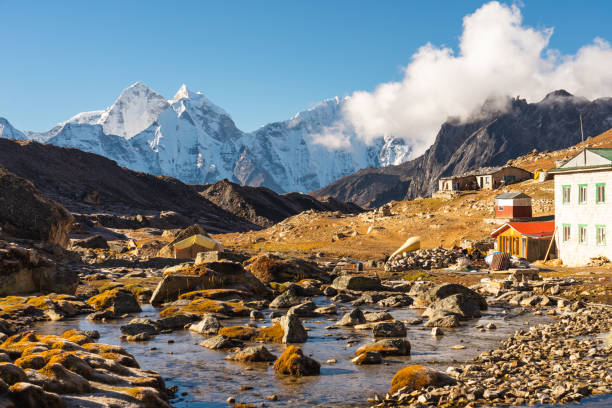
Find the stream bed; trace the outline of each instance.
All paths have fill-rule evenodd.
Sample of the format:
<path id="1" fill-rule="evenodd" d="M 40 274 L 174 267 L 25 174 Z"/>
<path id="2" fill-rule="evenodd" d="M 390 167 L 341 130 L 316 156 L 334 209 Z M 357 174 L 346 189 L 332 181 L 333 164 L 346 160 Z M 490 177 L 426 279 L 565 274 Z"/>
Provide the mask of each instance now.
<path id="1" fill-rule="evenodd" d="M 349 328 L 325 329 L 342 316 L 352 305 L 338 304 L 338 317 L 324 316 L 302 320 L 309 333 L 309 340 L 301 346 L 305 353 L 321 363 L 321 375 L 312 377 L 285 377 L 276 375 L 270 363 L 246 363 L 224 360 L 227 352 L 211 350 L 199 346 L 204 336 L 184 330 L 158 335 L 150 341 L 137 343 L 121 341 L 119 327 L 135 317 L 157 318 L 159 311 L 149 305 L 143 305 L 143 311 L 124 319 L 101 323 L 86 320 L 84 315 L 73 319 L 38 324 L 35 329 L 42 334 L 60 334 L 69 328 L 96 330 L 101 334 L 98 342 L 121 346 L 134 355 L 142 368 L 158 371 L 168 386 L 178 385 L 177 397 L 170 402 L 176 407 L 228 407 L 226 399 L 231 396 L 238 402 L 257 404 L 264 402 L 268 407 L 349 407 L 368 406 L 367 399 L 377 393 L 383 395 L 387 392 L 393 375 L 407 364 L 423 364 L 444 370 L 448 367 L 470 360 L 480 353 L 494 348 L 511 333 L 521 328 L 550 321 L 549 317 L 517 313 L 521 308 L 506 309 L 492 306 L 480 318 L 464 322 L 460 328 L 444 329 L 444 335 L 436 338 L 422 324 L 408 327 L 407 337 L 412 347 L 411 355 L 403 357 L 386 357 L 380 365 L 358 366 L 349 362 L 358 347 L 372 341 L 371 330 L 356 330 Z M 408 308 L 389 310 L 396 320 L 408 320 L 420 317 L 417 310 Z M 241 325 L 251 321 L 247 318 L 221 320 L 222 326 Z M 264 344 L 274 355 L 280 355 L 286 346 L 279 344 Z M 599 401 L 600 397 L 587 405 L 594 407 L 609 406 L 610 398 Z M 496 330 L 481 331 L 474 327 L 478 324 L 486 325 L 491 322 L 497 326 Z M 313 299 L 318 306 L 330 305 L 326 297 Z M 269 310 L 264 310 L 266 321 L 259 321 L 258 325 L 270 325 Z M 384 309 L 372 307 L 360 307 L 365 311 L 379 311 Z M 267 401 L 266 396 L 277 395 L 278 401 Z M 337 364 L 326 364 L 329 359 L 337 359 Z M 451 348 L 458 345 L 466 347 L 459 350 Z M 240 390 L 246 386 L 253 389 Z"/>

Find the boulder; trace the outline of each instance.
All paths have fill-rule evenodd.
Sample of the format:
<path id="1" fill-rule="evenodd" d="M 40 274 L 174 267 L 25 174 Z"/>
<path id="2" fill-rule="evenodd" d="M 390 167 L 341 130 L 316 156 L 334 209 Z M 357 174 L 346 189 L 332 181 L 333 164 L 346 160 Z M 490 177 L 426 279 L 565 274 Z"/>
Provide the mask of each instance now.
<path id="1" fill-rule="evenodd" d="M 268 362 L 275 361 L 277 358 L 272 354 L 269 351 L 264 345 L 260 345 L 258 346 L 254 346 L 248 347 L 237 352 L 229 355 L 225 357 L 225 359 L 238 361 L 253 362 Z"/>
<path id="2" fill-rule="evenodd" d="M 51 293 L 49 292 L 74 294 L 79 282 L 79 277 L 77 272 L 56 263 L 41 251 L 31 248 L 26 248 L 4 241 L 0 241 L 0 286 L 0 296 L 4 296 L 36 292 Z"/>
<path id="3" fill-rule="evenodd" d="M 292 307 L 288 310 L 287 315 L 293 314 L 300 317 L 315 317 L 319 314 L 315 312 L 316 306 L 314 302 L 310 301 L 305 302 L 300 304 Z"/>
<path id="4" fill-rule="evenodd" d="M 423 312 L 423 316 L 430 317 L 435 315 L 444 314 L 442 315 L 454 314 L 463 319 L 475 318 L 481 316 L 480 309 L 480 301 L 473 297 L 466 297 L 464 294 L 458 293 L 439 300 L 433 303 Z"/>
<path id="5" fill-rule="evenodd" d="M 216 350 L 219 349 L 225 349 L 237 347 L 241 346 L 242 344 L 241 342 L 227 338 L 227 337 L 222 335 L 218 335 L 207 339 L 200 343 L 200 346 L 207 348 Z"/>
<path id="6" fill-rule="evenodd" d="M 0 362 L 0 377 L 6 384 L 11 385 L 23 381 L 27 381 L 27 376 L 22 368 L 14 364 L 7 362 Z"/>
<path id="7" fill-rule="evenodd" d="M 380 353 L 372 351 L 367 351 L 359 354 L 351 360 L 352 364 L 361 365 L 379 364 L 383 361 Z"/>
<path id="8" fill-rule="evenodd" d="M 315 360 L 304 355 L 300 348 L 293 346 L 289 346 L 274 363 L 274 367 L 275 371 L 281 374 L 295 376 L 304 376 L 319 375 L 320 371 L 320 364 Z"/>
<path id="9" fill-rule="evenodd" d="M 254 257 L 248 260 L 244 264 L 246 269 L 252 273 L 260 280 L 265 283 L 274 282 L 296 282 L 305 279 L 316 279 L 325 282 L 329 282 L 329 278 L 328 274 L 319 268 L 317 264 L 296 258 L 281 258 L 280 256 L 271 254 L 263 254 Z"/>
<path id="10" fill-rule="evenodd" d="M 411 365 L 399 370 L 392 379 L 389 393 L 393 394 L 399 390 L 402 390 L 402 392 L 407 393 L 429 387 L 439 387 L 447 385 L 455 385 L 457 380 L 445 374 L 428 367 L 420 365 Z"/>
<path id="11" fill-rule="evenodd" d="M 372 329 L 373 331 L 373 335 L 375 338 L 386 337 L 406 337 L 407 331 L 403 323 L 399 321 L 392 322 L 380 322 L 375 324 Z"/>
<path id="12" fill-rule="evenodd" d="M 45 391 L 42 387 L 26 382 L 19 382 L 10 386 L 10 395 L 12 400 L 16 403 L 18 408 L 38 408 L 42 407 L 49 408 L 64 408 L 65 404 L 64 403 L 58 394 Z"/>
<path id="13" fill-rule="evenodd" d="M 409 341 L 404 339 L 383 339 L 359 347 L 355 352 L 356 355 L 366 352 L 376 352 L 383 356 L 403 356 L 410 355 L 411 345 Z"/>
<path id="14" fill-rule="evenodd" d="M 373 304 L 385 298 L 386 296 L 385 294 L 375 293 L 364 293 L 357 299 L 351 302 L 354 306 L 359 306 L 365 304 Z"/>
<path id="15" fill-rule="evenodd" d="M 303 343 L 307 341 L 308 335 L 301 322 L 298 316 L 293 314 L 288 314 L 280 318 L 280 325 L 283 331 L 282 343 Z"/>
<path id="16" fill-rule="evenodd" d="M 0 230 L 4 233 L 14 237 L 55 243 L 65 248 L 69 241 L 68 236 L 73 217 L 63 206 L 45 196 L 30 182 L 11 173 L 0 167 Z"/>
<path id="17" fill-rule="evenodd" d="M 375 277 L 365 276 L 359 276 L 343 275 L 336 278 L 332 283 L 332 287 L 338 290 L 368 291 L 375 291 L 383 289 L 379 278 Z"/>
<path id="18" fill-rule="evenodd" d="M 153 336 L 159 334 L 159 328 L 157 324 L 150 319 L 140 318 L 136 318 L 131 320 L 128 324 L 119 327 L 122 334 L 129 336 L 133 336 L 141 333 L 145 333 L 150 336 Z"/>
<path id="19" fill-rule="evenodd" d="M 216 334 L 221 327 L 219 321 L 213 316 L 207 315 L 200 321 L 191 325 L 188 330 L 201 334 Z"/>
<path id="20" fill-rule="evenodd" d="M 193 315 L 185 314 L 175 314 L 175 315 L 167 317 L 160 318 L 154 322 L 161 330 L 174 330 L 183 328 L 194 320 Z"/>
<path id="21" fill-rule="evenodd" d="M 121 315 L 127 313 L 141 312 L 141 309 L 134 295 L 130 292 L 122 288 L 118 288 L 114 289 L 108 290 L 98 295 L 92 297 L 86 302 L 97 310 L 111 310 L 116 315 Z"/>
<path id="22" fill-rule="evenodd" d="M 88 380 L 76 373 L 70 371 L 59 363 L 52 364 L 49 364 L 39 371 L 50 379 L 51 377 L 51 381 L 47 381 L 44 385 L 44 390 L 64 394 L 71 394 L 69 393 L 81 394 L 90 392 L 93 389 Z"/>
<path id="23" fill-rule="evenodd" d="M 479 310 L 486 310 L 488 306 L 485 298 L 476 292 L 460 284 L 448 283 L 443 283 L 434 287 L 422 295 L 422 297 L 426 302 L 431 303 L 435 302 L 455 294 L 463 294 L 464 299 L 476 302 L 479 306 Z"/>
<path id="24" fill-rule="evenodd" d="M 109 249 L 109 246 L 106 240 L 102 236 L 98 235 L 94 235 L 89 237 L 81 239 L 77 239 L 71 240 L 71 246 L 73 247 L 95 249 Z"/>
<path id="25" fill-rule="evenodd" d="M 457 327 L 459 324 L 459 317 L 455 314 L 436 314 L 431 316 L 428 321 L 423 325 L 426 327 L 444 327 L 448 328 Z"/>
<path id="26" fill-rule="evenodd" d="M 297 293 L 297 292 L 292 285 L 286 290 L 278 296 L 270 303 L 269 307 L 279 309 L 286 308 L 290 308 L 297 305 L 302 304 L 303 300 Z"/>
<path id="27" fill-rule="evenodd" d="M 249 272 L 244 269 L 240 263 L 225 261 L 220 261 L 199 265 L 184 265 L 179 268 L 174 269 L 170 272 L 166 272 L 164 278 L 160 281 L 151 298 L 150 302 L 155 305 L 176 300 L 180 294 L 186 293 L 192 291 L 210 289 L 234 289 L 249 293 L 254 296 L 263 297 L 269 297 L 270 293 L 269 289 Z"/>
<path id="28" fill-rule="evenodd" d="M 363 313 L 359 308 L 356 308 L 351 311 L 346 313 L 341 319 L 341 320 L 336 323 L 337 326 L 354 326 L 360 324 L 366 323 L 366 320 Z"/>
<path id="29" fill-rule="evenodd" d="M 367 322 L 376 322 L 389 320 L 393 320 L 393 317 L 389 313 L 385 311 L 380 311 L 382 312 L 368 312 L 364 313 L 364 316 Z"/>
<path id="30" fill-rule="evenodd" d="M 377 302 L 380 307 L 389 308 L 393 307 L 395 308 L 409 306 L 413 304 L 413 299 L 407 295 L 402 294 L 398 295 L 394 295 L 383 299 Z"/>

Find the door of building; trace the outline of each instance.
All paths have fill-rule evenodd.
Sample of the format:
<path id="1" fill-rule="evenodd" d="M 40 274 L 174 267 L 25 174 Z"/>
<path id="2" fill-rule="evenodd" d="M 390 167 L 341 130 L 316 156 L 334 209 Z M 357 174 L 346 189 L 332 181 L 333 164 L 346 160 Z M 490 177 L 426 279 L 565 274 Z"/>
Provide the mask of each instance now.
<path id="1" fill-rule="evenodd" d="M 521 241 L 521 257 L 526 259 L 527 257 L 527 238 L 522 238 Z"/>

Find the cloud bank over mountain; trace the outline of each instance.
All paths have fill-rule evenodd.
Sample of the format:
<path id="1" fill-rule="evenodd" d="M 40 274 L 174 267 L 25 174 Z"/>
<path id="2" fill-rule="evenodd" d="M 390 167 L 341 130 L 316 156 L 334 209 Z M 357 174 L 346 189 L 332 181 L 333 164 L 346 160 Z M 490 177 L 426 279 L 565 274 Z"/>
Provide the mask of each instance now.
<path id="1" fill-rule="evenodd" d="M 432 144 L 440 124 L 450 117 L 467 118 L 480 108 L 484 100 L 488 100 L 499 109 L 503 109 L 508 100 L 504 97 L 520 95 L 531 102 L 538 101 L 553 89 L 565 89 L 574 94 L 592 99 L 612 95 L 612 49 L 606 40 L 599 38 L 579 49 L 575 55 L 564 55 L 548 46 L 554 28 L 534 28 L 523 25 L 521 10 L 516 6 L 507 6 L 495 1 L 484 5 L 471 14 L 464 17 L 458 52 L 448 47 L 426 44 L 415 53 L 404 70 L 403 81 L 383 83 L 371 92 L 357 90 L 347 101 L 342 113 L 342 123 L 333 124 L 316 136 L 315 141 L 332 149 L 349 144 L 355 137 L 367 143 L 382 135 L 392 135 L 403 139 L 413 147 L 412 157 L 419 155 Z"/>

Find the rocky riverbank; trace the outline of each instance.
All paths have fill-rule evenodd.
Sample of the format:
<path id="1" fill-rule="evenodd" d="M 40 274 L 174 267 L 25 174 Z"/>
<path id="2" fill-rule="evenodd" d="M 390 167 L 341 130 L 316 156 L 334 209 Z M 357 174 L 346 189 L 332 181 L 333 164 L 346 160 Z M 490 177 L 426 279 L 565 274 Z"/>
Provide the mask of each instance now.
<path id="1" fill-rule="evenodd" d="M 376 407 L 423 406 L 461 407 L 536 404 L 555 404 L 576 402 L 589 395 L 612 394 L 612 343 L 604 338 L 612 325 L 612 309 L 608 306 L 588 305 L 577 302 L 560 307 L 554 323 L 534 326 L 518 331 L 502 342 L 499 348 L 481 354 L 471 362 L 460 366 L 447 368 L 446 374 L 455 379 L 457 384 L 435 387 L 441 383 L 431 382 L 429 387 L 418 389 L 406 381 L 407 386 L 401 388 L 382 400 L 378 397 L 372 399 Z"/>

